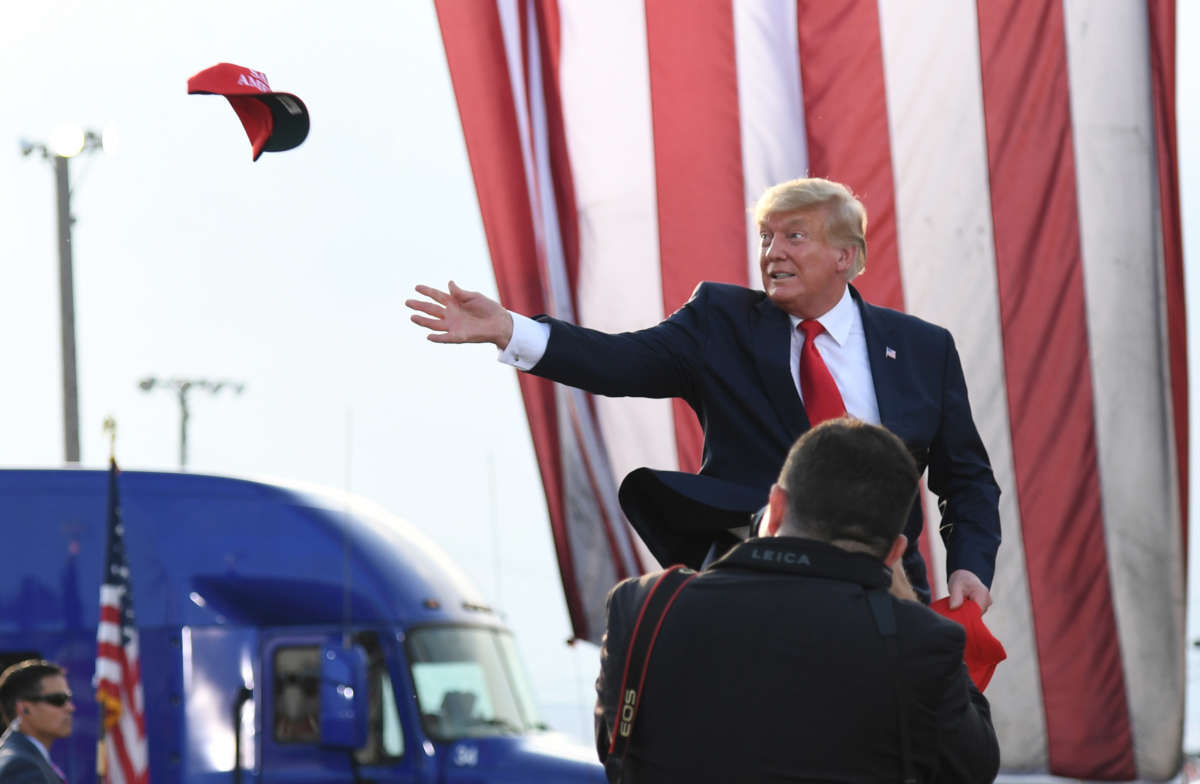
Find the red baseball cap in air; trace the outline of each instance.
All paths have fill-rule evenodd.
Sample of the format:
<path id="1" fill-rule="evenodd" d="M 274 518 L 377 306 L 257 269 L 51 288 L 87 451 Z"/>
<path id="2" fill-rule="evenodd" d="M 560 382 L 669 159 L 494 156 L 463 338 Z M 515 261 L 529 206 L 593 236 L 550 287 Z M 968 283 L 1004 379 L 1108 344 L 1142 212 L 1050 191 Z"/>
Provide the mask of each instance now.
<path id="1" fill-rule="evenodd" d="M 309 130 L 309 116 L 304 104 L 296 95 L 271 91 L 265 73 L 229 63 L 220 63 L 196 74 L 188 80 L 188 94 L 215 94 L 225 96 L 240 119 L 252 145 L 253 159 L 257 160 L 263 151 L 282 151 L 298 147 L 305 139 Z"/>
<path id="2" fill-rule="evenodd" d="M 964 600 L 958 609 L 950 609 L 948 596 L 931 603 L 930 607 L 941 615 L 958 623 L 964 628 L 966 635 L 963 658 L 971 678 L 980 692 L 984 691 L 994 673 L 997 664 L 1008 657 L 1001 643 L 991 633 L 982 620 L 982 611 L 978 604 L 972 600 Z"/>

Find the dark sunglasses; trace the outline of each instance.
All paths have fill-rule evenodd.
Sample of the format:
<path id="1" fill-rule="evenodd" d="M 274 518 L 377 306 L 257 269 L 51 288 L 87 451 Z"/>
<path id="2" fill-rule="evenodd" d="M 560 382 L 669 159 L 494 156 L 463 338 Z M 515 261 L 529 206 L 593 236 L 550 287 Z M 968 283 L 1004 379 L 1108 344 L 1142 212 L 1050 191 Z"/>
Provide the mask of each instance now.
<path id="1" fill-rule="evenodd" d="M 53 693 L 34 696 L 24 698 L 25 700 L 35 702 L 44 702 L 57 707 L 64 707 L 67 703 L 72 701 L 72 694 L 64 692 Z"/>

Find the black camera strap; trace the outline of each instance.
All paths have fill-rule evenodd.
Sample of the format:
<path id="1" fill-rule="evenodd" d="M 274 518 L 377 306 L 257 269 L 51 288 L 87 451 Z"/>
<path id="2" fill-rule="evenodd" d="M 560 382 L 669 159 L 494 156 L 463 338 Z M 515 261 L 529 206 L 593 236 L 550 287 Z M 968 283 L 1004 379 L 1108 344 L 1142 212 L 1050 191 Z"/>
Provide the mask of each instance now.
<path id="1" fill-rule="evenodd" d="M 617 715 L 605 768 L 622 770 L 629 747 L 651 653 L 666 614 L 685 585 L 698 575 L 680 565 L 675 565 L 663 572 L 655 582 L 640 609 L 628 647 L 618 700 Z M 619 775 L 610 779 L 621 781 Z"/>
<path id="2" fill-rule="evenodd" d="M 901 746 L 902 772 L 901 784 L 916 784 L 917 781 L 913 766 L 905 680 L 901 671 L 897 637 L 897 626 L 890 593 L 884 588 L 875 588 L 866 592 L 870 608 L 879 633 L 884 639 L 891 665 L 891 672 L 897 704 L 898 724 Z"/>

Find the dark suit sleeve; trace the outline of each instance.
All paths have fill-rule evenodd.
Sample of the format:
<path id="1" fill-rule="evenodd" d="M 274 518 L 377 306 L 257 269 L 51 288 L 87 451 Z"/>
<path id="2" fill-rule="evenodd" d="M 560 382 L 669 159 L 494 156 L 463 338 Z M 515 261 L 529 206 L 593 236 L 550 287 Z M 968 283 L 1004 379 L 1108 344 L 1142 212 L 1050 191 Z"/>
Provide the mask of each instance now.
<path id="1" fill-rule="evenodd" d="M 966 632 L 958 623 L 940 616 L 928 607 L 911 601 L 895 600 L 902 649 L 905 653 L 905 680 L 914 718 L 914 755 L 923 769 L 928 764 L 928 771 L 922 777 L 946 784 L 971 784 L 993 781 L 999 769 L 999 749 L 988 702 L 972 683 L 963 660 Z"/>
<path id="2" fill-rule="evenodd" d="M 601 395 L 657 398 L 678 397 L 690 400 L 694 397 L 697 369 L 701 363 L 706 340 L 704 335 L 706 288 L 702 283 L 687 304 L 658 325 L 638 331 L 613 334 L 597 331 L 543 316 L 536 318 L 550 326 L 551 331 L 545 354 L 530 373 Z"/>
<path id="3" fill-rule="evenodd" d="M 937 715 L 939 734 L 939 771 L 935 780 L 940 783 L 965 782 L 992 782 L 998 773 L 1000 761 L 998 743 L 990 716 L 990 707 L 986 699 L 971 682 L 965 664 L 960 663 L 947 674 L 943 696 Z"/>
<path id="4" fill-rule="evenodd" d="M 960 569 L 971 571 L 989 588 L 994 574 L 996 553 L 1000 543 L 1001 531 L 998 508 L 1000 490 L 995 481 L 987 454 L 972 417 L 963 370 L 952 338 L 946 332 L 941 413 L 938 431 L 930 447 L 928 486 L 941 499 L 943 526 L 950 525 L 946 541 L 948 574 Z"/>
<path id="5" fill-rule="evenodd" d="M 42 771 L 35 762 L 20 756 L 12 756 L 5 759 L 6 764 L 0 765 L 0 780 L 5 784 L 44 784 L 47 780 Z"/>

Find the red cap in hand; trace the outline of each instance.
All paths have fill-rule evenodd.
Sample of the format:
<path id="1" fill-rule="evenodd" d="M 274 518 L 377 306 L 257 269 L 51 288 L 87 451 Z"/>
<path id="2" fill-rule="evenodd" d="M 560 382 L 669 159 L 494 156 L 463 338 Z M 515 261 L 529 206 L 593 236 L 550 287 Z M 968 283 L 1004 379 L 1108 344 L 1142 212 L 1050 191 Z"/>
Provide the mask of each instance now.
<path id="1" fill-rule="evenodd" d="M 984 690 L 992 677 L 998 663 L 1006 658 L 1006 653 L 1001 643 L 992 634 L 982 620 L 982 609 L 972 600 L 965 600 L 959 608 L 951 610 L 949 606 L 949 597 L 931 603 L 930 607 L 941 615 L 958 623 L 964 628 L 966 635 L 964 650 L 964 660 L 971 678 L 980 692 Z"/>

